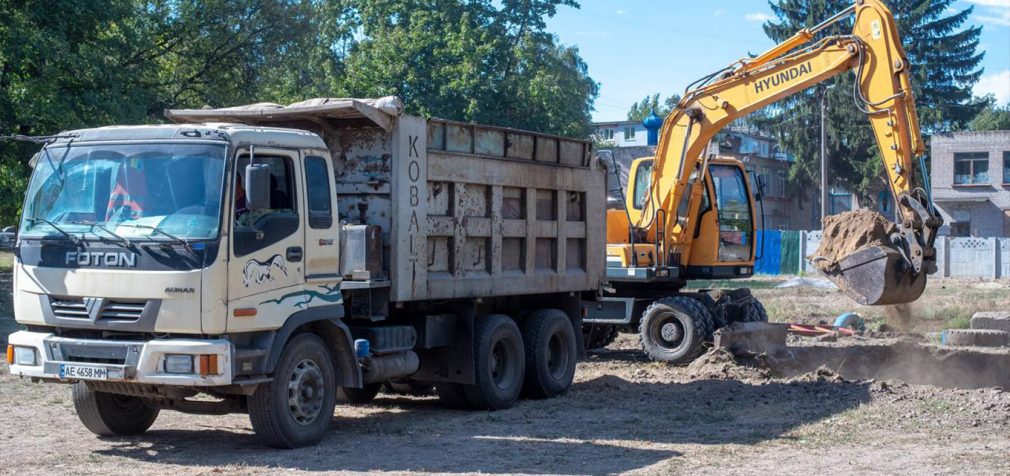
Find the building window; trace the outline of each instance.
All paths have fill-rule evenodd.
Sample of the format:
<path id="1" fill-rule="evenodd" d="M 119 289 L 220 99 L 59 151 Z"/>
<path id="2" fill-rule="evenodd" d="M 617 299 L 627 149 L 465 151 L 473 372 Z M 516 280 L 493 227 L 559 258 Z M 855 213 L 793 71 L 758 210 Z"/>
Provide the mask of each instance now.
<path id="1" fill-rule="evenodd" d="M 970 222 L 952 222 L 950 225 L 950 236 L 955 237 L 966 237 L 970 235 Z"/>
<path id="2" fill-rule="evenodd" d="M 1010 151 L 1003 151 L 1003 182 L 1006 184 L 1010 183 Z"/>
<path id="3" fill-rule="evenodd" d="M 954 176 L 954 185 L 972 185 L 985 184 L 989 183 L 989 165 L 987 152 L 971 152 L 969 153 L 954 153 L 954 160 L 955 169 Z"/>
<path id="4" fill-rule="evenodd" d="M 636 135 L 636 131 L 634 127 L 625 127 L 624 130 L 624 139 L 625 141 L 629 141 L 634 140 Z"/>
<path id="5" fill-rule="evenodd" d="M 604 130 L 603 131 L 603 139 L 606 140 L 613 140 L 614 136 L 614 129 L 606 129 Z"/>

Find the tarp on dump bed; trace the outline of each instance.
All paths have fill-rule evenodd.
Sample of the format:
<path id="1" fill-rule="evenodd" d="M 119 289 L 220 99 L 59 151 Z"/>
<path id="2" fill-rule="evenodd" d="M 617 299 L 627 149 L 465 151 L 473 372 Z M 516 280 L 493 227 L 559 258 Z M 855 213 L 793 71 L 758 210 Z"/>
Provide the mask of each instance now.
<path id="1" fill-rule="evenodd" d="M 392 118 L 403 113 L 403 105 L 400 99 L 394 96 L 373 99 L 341 98 L 316 98 L 290 104 L 286 106 L 268 102 L 233 107 L 213 109 L 174 109 L 165 111 L 166 117 L 176 123 L 235 122 L 254 125 L 263 125 L 300 120 L 316 121 L 322 118 L 343 119 L 367 119 L 388 131 L 392 125 Z"/>

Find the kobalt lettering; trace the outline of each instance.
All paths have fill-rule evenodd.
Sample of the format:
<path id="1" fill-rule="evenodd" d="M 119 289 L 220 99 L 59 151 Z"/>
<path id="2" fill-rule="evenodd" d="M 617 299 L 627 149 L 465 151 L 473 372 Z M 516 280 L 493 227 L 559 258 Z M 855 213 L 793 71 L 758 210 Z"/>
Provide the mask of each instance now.
<path id="1" fill-rule="evenodd" d="M 66 252 L 66 265 L 91 266 L 120 267 L 136 267 L 136 255 L 131 253 L 119 252 Z"/>

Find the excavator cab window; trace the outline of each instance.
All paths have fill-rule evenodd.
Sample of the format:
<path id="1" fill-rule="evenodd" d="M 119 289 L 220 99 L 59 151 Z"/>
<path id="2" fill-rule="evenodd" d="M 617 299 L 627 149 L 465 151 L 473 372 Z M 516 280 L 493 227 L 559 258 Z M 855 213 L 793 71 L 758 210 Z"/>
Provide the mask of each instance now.
<path id="1" fill-rule="evenodd" d="M 709 168 L 715 192 L 716 204 L 719 226 L 719 240 L 718 259 L 722 262 L 741 262 L 750 260 L 753 236 L 753 226 L 750 197 L 743 174 L 743 170 L 733 166 L 712 164 Z"/>
<path id="2" fill-rule="evenodd" d="M 651 185 L 653 160 L 644 160 L 638 164 L 635 176 L 633 195 L 634 198 L 633 205 L 635 209 L 642 209 L 646 203 L 647 193 Z"/>

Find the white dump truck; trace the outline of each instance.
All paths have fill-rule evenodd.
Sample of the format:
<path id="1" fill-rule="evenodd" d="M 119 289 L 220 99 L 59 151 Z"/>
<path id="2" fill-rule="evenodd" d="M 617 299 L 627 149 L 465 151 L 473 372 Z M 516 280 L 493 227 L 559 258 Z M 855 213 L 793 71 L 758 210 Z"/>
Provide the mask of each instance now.
<path id="1" fill-rule="evenodd" d="M 10 335 L 7 356 L 12 374 L 44 382 L 71 383 L 76 412 L 86 428 L 99 435 L 130 435 L 148 430 L 161 409 L 208 414 L 247 412 L 257 435 L 268 445 L 287 448 L 313 444 L 325 435 L 340 391 L 352 402 L 367 402 L 387 383 L 433 388 L 448 404 L 486 409 L 506 409 L 521 396 L 552 397 L 569 388 L 582 347 L 581 317 L 613 308 L 600 300 L 605 254 L 605 175 L 588 142 L 523 131 L 405 115 L 396 97 L 376 100 L 318 99 L 286 106 L 260 104 L 238 108 L 166 111 L 174 125 L 118 126 L 64 132 L 52 138 L 31 161 L 33 169 L 16 246 L 14 300 L 16 320 L 27 328 Z"/>

